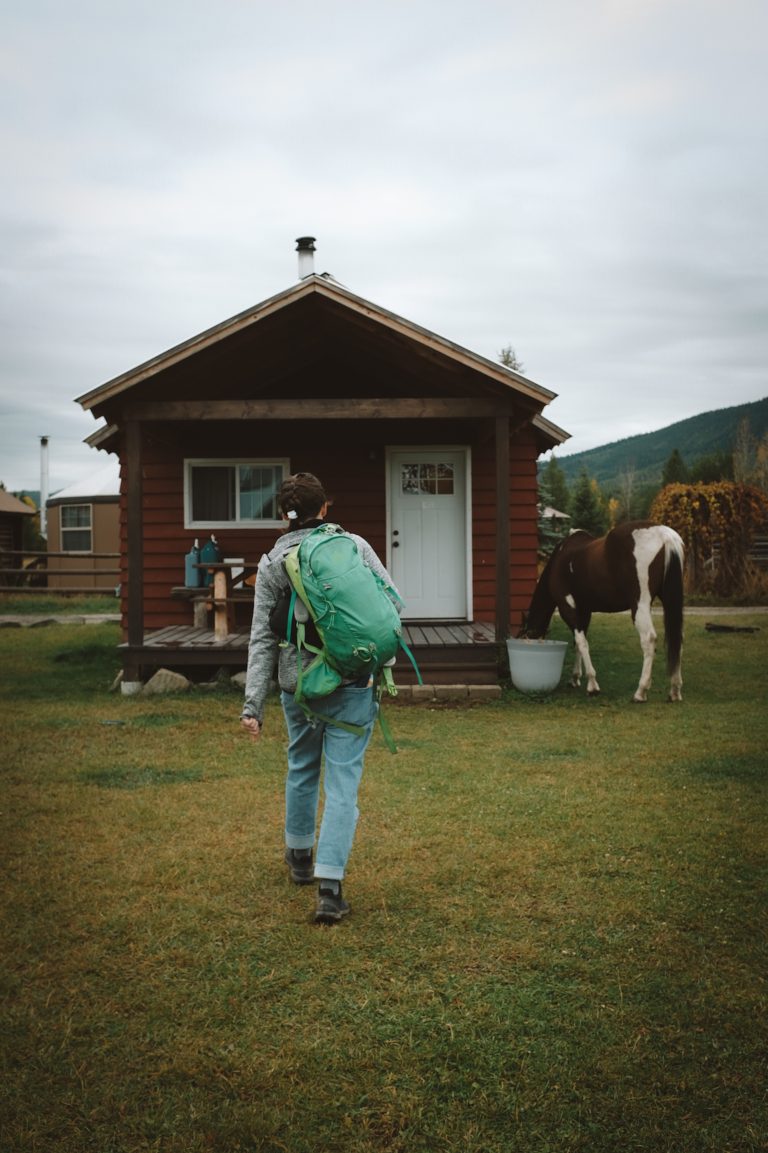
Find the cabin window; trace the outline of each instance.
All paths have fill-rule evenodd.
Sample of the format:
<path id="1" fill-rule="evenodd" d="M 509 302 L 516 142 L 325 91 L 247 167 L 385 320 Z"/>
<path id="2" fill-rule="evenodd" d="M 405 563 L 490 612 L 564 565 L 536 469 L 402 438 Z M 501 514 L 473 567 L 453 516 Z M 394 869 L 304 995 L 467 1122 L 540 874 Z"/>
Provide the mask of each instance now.
<path id="1" fill-rule="evenodd" d="M 281 519 L 277 504 L 277 494 L 283 480 L 288 474 L 288 461 L 260 460 L 243 461 L 221 460 L 187 460 L 185 464 L 185 528 L 219 528 L 242 525 L 250 527 L 280 525 Z"/>
<path id="2" fill-rule="evenodd" d="M 92 506 L 88 504 L 60 505 L 61 548 L 65 552 L 92 552 Z"/>

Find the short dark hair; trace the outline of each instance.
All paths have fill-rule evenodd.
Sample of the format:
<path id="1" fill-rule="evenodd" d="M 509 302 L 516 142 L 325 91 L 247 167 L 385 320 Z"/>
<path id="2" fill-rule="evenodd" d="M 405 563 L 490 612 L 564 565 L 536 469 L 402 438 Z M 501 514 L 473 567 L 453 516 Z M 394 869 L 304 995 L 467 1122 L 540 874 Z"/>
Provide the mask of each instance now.
<path id="1" fill-rule="evenodd" d="M 294 523 L 300 524 L 316 517 L 328 499 L 321 483 L 313 473 L 299 472 L 286 478 L 280 487 L 277 498 L 280 511 Z"/>

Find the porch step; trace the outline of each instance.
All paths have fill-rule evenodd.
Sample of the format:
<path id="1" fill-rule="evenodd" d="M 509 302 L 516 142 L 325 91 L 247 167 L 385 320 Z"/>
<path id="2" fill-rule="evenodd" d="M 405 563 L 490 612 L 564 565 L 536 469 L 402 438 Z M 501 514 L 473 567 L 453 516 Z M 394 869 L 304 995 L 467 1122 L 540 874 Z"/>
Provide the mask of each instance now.
<path id="1" fill-rule="evenodd" d="M 415 659 L 425 685 L 440 686 L 498 685 L 499 676 L 499 654 L 493 626 L 486 622 L 409 622 L 403 624 L 403 636 Z M 393 676 L 398 686 L 418 686 L 416 675 L 406 654 L 401 652 L 398 656 Z"/>

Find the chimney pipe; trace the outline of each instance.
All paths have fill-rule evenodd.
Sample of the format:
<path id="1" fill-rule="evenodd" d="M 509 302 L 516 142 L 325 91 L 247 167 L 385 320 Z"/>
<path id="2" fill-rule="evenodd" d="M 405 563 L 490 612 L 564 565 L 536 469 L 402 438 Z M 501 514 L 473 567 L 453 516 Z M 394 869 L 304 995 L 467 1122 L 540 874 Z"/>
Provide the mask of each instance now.
<path id="1" fill-rule="evenodd" d="M 304 279 L 314 273 L 314 267 L 315 237 L 301 237 L 296 239 L 296 250 L 299 254 L 298 261 L 299 279 Z"/>
<path id="2" fill-rule="evenodd" d="M 48 498 L 49 480 L 48 449 L 49 436 L 40 436 L 41 453 L 40 460 L 40 507 L 39 511 L 40 521 L 40 533 L 43 538 L 47 538 L 47 510 L 46 506 Z"/>

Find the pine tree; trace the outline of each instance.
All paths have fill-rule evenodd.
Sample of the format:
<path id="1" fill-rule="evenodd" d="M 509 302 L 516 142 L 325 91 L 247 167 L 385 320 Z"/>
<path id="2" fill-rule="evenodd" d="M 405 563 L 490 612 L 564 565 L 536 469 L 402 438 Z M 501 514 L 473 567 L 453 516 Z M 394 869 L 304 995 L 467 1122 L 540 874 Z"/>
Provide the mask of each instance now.
<path id="1" fill-rule="evenodd" d="M 701 456 L 694 461 L 689 471 L 689 483 L 708 484 L 733 480 L 733 458 L 731 453 L 726 451 L 718 451 Z"/>
<path id="2" fill-rule="evenodd" d="M 524 368 L 523 364 L 519 359 L 512 345 L 510 344 L 501 349 L 498 354 L 498 358 L 501 364 L 515 372 L 522 373 Z"/>
<path id="3" fill-rule="evenodd" d="M 662 487 L 677 483 L 684 484 L 689 482 L 689 471 L 678 449 L 675 448 L 666 462 L 662 471 Z"/>
<path id="4" fill-rule="evenodd" d="M 539 483 L 540 504 L 551 506 L 560 512 L 567 514 L 569 510 L 570 496 L 566 475 L 553 454 L 540 474 Z"/>
<path id="5" fill-rule="evenodd" d="M 571 525 L 572 529 L 583 529 L 596 536 L 602 536 L 608 529 L 608 512 L 596 481 L 587 474 L 586 469 L 582 469 L 571 493 L 570 507 Z"/>

